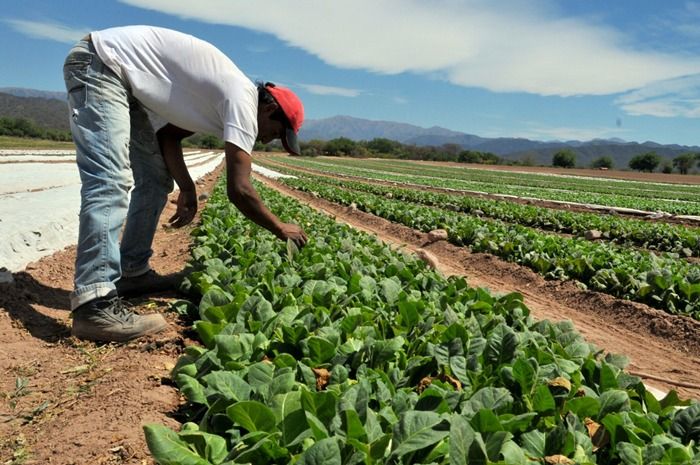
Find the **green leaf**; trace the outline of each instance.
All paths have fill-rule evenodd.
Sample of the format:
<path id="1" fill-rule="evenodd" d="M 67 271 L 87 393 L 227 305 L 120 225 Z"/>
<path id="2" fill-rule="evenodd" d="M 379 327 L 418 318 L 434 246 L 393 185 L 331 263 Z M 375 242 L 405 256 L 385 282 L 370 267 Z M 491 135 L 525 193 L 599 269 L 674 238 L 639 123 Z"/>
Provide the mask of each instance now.
<path id="1" fill-rule="evenodd" d="M 205 392 L 207 396 L 214 399 L 222 397 L 229 400 L 238 401 L 249 400 L 251 389 L 250 385 L 239 376 L 231 371 L 221 371 L 214 371 L 203 377 L 202 380 L 207 386 Z"/>
<path id="2" fill-rule="evenodd" d="M 679 438 L 684 444 L 688 444 L 691 441 L 695 441 L 696 443 L 700 443 L 700 403 L 697 403 L 676 413 L 670 428 L 669 432 Z"/>
<path id="3" fill-rule="evenodd" d="M 271 403 L 273 411 L 282 434 L 281 439 L 281 444 L 286 447 L 295 444 L 311 434 L 304 411 L 301 407 L 301 393 L 298 391 L 292 391 L 281 394 L 275 395 L 272 399 Z"/>
<path id="4" fill-rule="evenodd" d="M 599 421 L 603 419 L 607 414 L 615 412 L 626 411 L 630 409 L 630 401 L 629 396 L 626 391 L 618 390 L 611 390 L 605 392 L 600 395 L 599 400 L 601 407 L 598 416 Z"/>
<path id="5" fill-rule="evenodd" d="M 521 438 L 522 447 L 532 456 L 536 458 L 544 458 L 545 454 L 546 434 L 538 430 L 534 430 L 523 434 Z"/>
<path id="6" fill-rule="evenodd" d="M 584 418 L 588 417 L 593 418 L 597 416 L 601 408 L 599 400 L 592 397 L 583 396 L 585 397 L 577 397 L 566 401 L 565 411 L 570 411 L 577 415 L 580 418 Z"/>
<path id="7" fill-rule="evenodd" d="M 272 382 L 275 369 L 274 365 L 269 362 L 259 362 L 250 366 L 246 377 L 248 384 L 256 391 L 262 393 L 269 392 Z"/>
<path id="8" fill-rule="evenodd" d="M 190 403 L 204 404 L 208 404 L 204 389 L 197 379 L 182 373 L 181 373 L 176 376 L 176 381 L 179 388 L 182 393 Z"/>
<path id="9" fill-rule="evenodd" d="M 287 254 L 287 258 L 290 263 L 293 263 L 294 259 L 294 258 L 299 252 L 299 250 L 293 240 L 288 238 L 287 241 L 287 248 L 286 246 Z"/>
<path id="10" fill-rule="evenodd" d="M 335 345 L 323 337 L 312 336 L 305 340 L 305 344 L 308 349 L 308 355 L 316 365 L 325 363 L 331 360 L 335 354 Z"/>
<path id="11" fill-rule="evenodd" d="M 276 430 L 276 420 L 275 415 L 271 409 L 261 402 L 253 401 L 241 401 L 229 406 L 226 411 L 228 417 L 237 424 L 250 432 L 263 431 L 268 432 L 272 432 Z"/>
<path id="12" fill-rule="evenodd" d="M 336 439 L 328 438 L 317 442 L 303 453 L 302 454 L 296 464 L 297 465 L 342 465 L 340 448 Z"/>
<path id="13" fill-rule="evenodd" d="M 434 412 L 416 411 L 406 411 L 400 418 L 398 424 L 394 426 L 394 433 L 392 445 L 393 450 L 392 455 L 400 457 L 404 455 L 430 446 L 440 441 L 449 434 L 449 429 L 443 425 L 441 416 Z"/>
<path id="14" fill-rule="evenodd" d="M 317 417 L 322 422 L 326 425 L 330 425 L 331 422 L 336 415 L 336 403 L 337 399 L 335 393 L 329 391 L 313 392 L 302 390 L 301 393 L 301 404 L 303 409 Z"/>
<path id="15" fill-rule="evenodd" d="M 376 439 L 370 444 L 369 453 L 371 458 L 379 463 L 384 463 L 383 459 L 387 456 L 388 448 L 392 438 L 392 434 L 384 434 Z"/>
<path id="16" fill-rule="evenodd" d="M 226 440 L 220 436 L 196 430 L 186 432 L 183 426 L 183 431 L 179 432 L 179 437 L 186 442 L 193 445 L 198 453 L 211 463 L 218 464 L 224 460 L 228 454 L 228 450 Z"/>
<path id="17" fill-rule="evenodd" d="M 449 434 L 450 444 L 449 452 L 450 460 L 450 465 L 469 465 L 468 458 L 469 454 L 469 450 L 474 439 L 475 434 L 468 421 L 462 416 L 454 413 L 451 417 Z"/>
<path id="18" fill-rule="evenodd" d="M 341 412 L 340 416 L 343 430 L 345 433 L 347 438 L 355 439 L 364 444 L 368 441 L 367 434 L 365 431 L 363 424 L 356 411 L 347 409 Z"/>
<path id="19" fill-rule="evenodd" d="M 492 410 L 496 413 L 504 413 L 509 409 L 513 402 L 513 398 L 508 390 L 504 388 L 488 387 L 484 387 L 473 394 L 465 406 L 465 413 L 475 413 L 482 409 L 488 409 Z"/>
<path id="20" fill-rule="evenodd" d="M 401 291 L 401 287 L 400 283 L 396 280 L 391 278 L 383 278 L 379 283 L 380 290 L 380 294 L 389 305 L 392 305 L 397 302 L 399 295 Z"/>
<path id="21" fill-rule="evenodd" d="M 509 363 L 513 358 L 518 344 L 518 340 L 516 334 L 504 324 L 500 324 L 489 334 L 484 352 L 484 358 L 485 362 L 497 367 L 505 363 Z"/>
<path id="22" fill-rule="evenodd" d="M 503 430 L 503 428 L 497 416 L 489 409 L 482 409 L 476 413 L 476 414 L 470 421 L 471 426 L 477 431 L 483 434 L 486 433 L 492 433 Z"/>
<path id="23" fill-rule="evenodd" d="M 608 363 L 601 363 L 600 382 L 600 390 L 601 392 L 619 388 L 619 385 L 617 379 L 617 375 L 614 369 Z"/>
<path id="24" fill-rule="evenodd" d="M 535 382 L 537 381 L 537 361 L 534 359 L 529 360 L 519 357 L 513 365 L 513 376 L 520 386 L 521 390 L 524 395 L 529 395 Z"/>
<path id="25" fill-rule="evenodd" d="M 211 463 L 203 458 L 189 447 L 188 444 L 181 440 L 175 432 L 164 426 L 156 424 L 149 424 L 144 426 L 144 431 L 147 444 L 151 453 L 156 461 L 161 465 L 211 465 Z"/>
<path id="26" fill-rule="evenodd" d="M 619 442 L 616 446 L 618 454 L 620 458 L 622 465 L 645 465 L 643 458 L 642 449 L 641 447 L 625 442 Z"/>
<path id="27" fill-rule="evenodd" d="M 536 389 L 532 401 L 532 405 L 534 410 L 539 413 L 550 413 L 556 410 L 556 403 L 554 398 L 550 391 L 548 386 L 544 384 L 540 384 Z"/>
<path id="28" fill-rule="evenodd" d="M 500 450 L 500 454 L 503 458 L 506 464 L 511 465 L 528 465 L 533 462 L 529 462 L 524 452 L 521 447 L 511 440 L 507 440 L 503 445 Z"/>
<path id="29" fill-rule="evenodd" d="M 419 309 L 420 303 L 413 300 L 409 300 L 405 298 L 401 298 L 398 303 L 399 314 L 401 315 L 401 325 L 409 329 L 411 328 L 420 321 L 420 316 Z"/>
<path id="30" fill-rule="evenodd" d="M 672 406 L 675 407 L 679 407 L 691 405 L 689 400 L 682 401 L 678 396 L 677 391 L 671 390 L 660 402 L 661 408 L 665 409 Z"/>

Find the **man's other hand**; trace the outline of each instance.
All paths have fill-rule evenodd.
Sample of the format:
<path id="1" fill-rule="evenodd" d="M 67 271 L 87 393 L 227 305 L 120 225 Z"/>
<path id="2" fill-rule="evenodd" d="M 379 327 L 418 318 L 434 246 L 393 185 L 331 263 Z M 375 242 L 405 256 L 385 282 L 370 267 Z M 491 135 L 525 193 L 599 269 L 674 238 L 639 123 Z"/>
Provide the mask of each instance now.
<path id="1" fill-rule="evenodd" d="M 195 191 L 183 191 L 181 190 L 178 197 L 176 213 L 169 220 L 170 226 L 178 228 L 186 225 L 192 222 L 197 211 L 198 206 L 197 201 L 197 195 Z"/>

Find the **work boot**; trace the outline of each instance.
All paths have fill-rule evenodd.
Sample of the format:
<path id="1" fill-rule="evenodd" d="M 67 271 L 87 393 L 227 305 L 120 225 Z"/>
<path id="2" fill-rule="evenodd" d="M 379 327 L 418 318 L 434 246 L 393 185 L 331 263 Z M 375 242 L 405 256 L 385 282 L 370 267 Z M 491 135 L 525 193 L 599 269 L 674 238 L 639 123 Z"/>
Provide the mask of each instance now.
<path id="1" fill-rule="evenodd" d="M 81 339 L 105 342 L 125 342 L 146 335 L 161 331 L 169 326 L 161 314 L 138 315 L 129 310 L 121 299 L 115 293 L 104 297 L 98 298 L 82 305 L 73 311 L 72 335 Z"/>
<path id="2" fill-rule="evenodd" d="M 122 297 L 133 297 L 167 291 L 177 291 L 184 277 L 182 273 L 178 273 L 169 275 L 159 275 L 154 270 L 151 270 L 141 275 L 133 277 L 123 277 L 115 283 L 118 295 Z"/>

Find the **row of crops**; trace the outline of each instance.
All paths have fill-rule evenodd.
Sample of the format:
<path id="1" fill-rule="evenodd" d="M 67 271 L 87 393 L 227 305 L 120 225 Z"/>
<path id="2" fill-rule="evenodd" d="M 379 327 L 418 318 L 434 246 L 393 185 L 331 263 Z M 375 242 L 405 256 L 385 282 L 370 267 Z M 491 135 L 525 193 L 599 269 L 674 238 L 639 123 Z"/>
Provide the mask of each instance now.
<path id="1" fill-rule="evenodd" d="M 700 189 L 696 186 L 625 182 L 606 180 L 593 180 L 518 173 L 493 172 L 454 167 L 434 167 L 398 161 L 382 161 L 347 159 L 309 159 L 295 158 L 284 160 L 285 164 L 332 173 L 370 179 L 398 182 L 468 191 L 533 198 L 545 200 L 581 203 L 636 209 L 680 215 L 700 215 Z M 634 187 L 624 187 L 631 183 Z"/>
<path id="2" fill-rule="evenodd" d="M 336 222 L 268 189 L 258 187 L 267 204 L 285 220 L 303 224 L 310 236 L 309 244 L 300 252 L 245 220 L 228 202 L 220 184 L 202 215 L 202 225 L 196 229 L 192 274 L 186 285 L 202 296 L 198 305 L 180 304 L 196 314 L 195 328 L 203 345 L 188 348 L 172 373 L 187 402 L 187 421 L 178 433 L 158 424 L 145 426 L 146 440 L 155 459 L 162 465 L 280 464 L 329 465 L 354 464 L 621 464 L 630 465 L 700 463 L 700 404 L 680 402 L 674 392 L 657 401 L 638 379 L 624 372 L 625 357 L 597 353 L 568 322 L 533 321 L 519 294 L 497 296 L 469 287 L 462 277 L 444 278 L 415 259 L 398 253 L 373 238 Z"/>
<path id="3" fill-rule="evenodd" d="M 315 182 L 333 185 L 421 204 L 446 208 L 451 210 L 557 232 L 582 236 L 588 231 L 595 230 L 601 232 L 602 238 L 621 245 L 675 253 L 685 257 L 700 256 L 700 228 L 660 222 L 655 222 L 594 213 L 579 212 L 528 205 L 501 200 L 495 200 L 463 195 L 457 193 L 435 192 L 378 184 L 376 182 L 351 180 L 310 174 L 276 164 L 263 161 L 262 165 Z"/>
<path id="4" fill-rule="evenodd" d="M 493 171 L 468 168 L 452 165 L 446 170 L 442 166 L 426 164 L 417 164 L 409 161 L 383 160 L 363 160 L 359 164 L 357 160 L 350 158 L 328 158 L 328 162 L 342 166 L 358 166 L 380 170 L 410 174 L 420 174 L 449 179 L 468 179 L 475 182 L 486 184 L 499 183 L 517 186 L 564 190 L 580 190 L 589 192 L 613 194 L 640 197 L 679 200 L 700 201 L 700 189 L 693 185 L 658 183 L 571 176 L 552 175 L 506 171 Z"/>
<path id="5" fill-rule="evenodd" d="M 354 205 L 359 209 L 424 232 L 440 228 L 448 230 L 448 240 L 456 245 L 470 246 L 471 251 L 489 253 L 529 267 L 548 278 L 567 280 L 573 278 L 591 289 L 626 299 L 642 302 L 671 313 L 681 314 L 700 319 L 700 266 L 678 258 L 677 254 L 657 254 L 644 250 L 620 246 L 607 242 L 593 242 L 577 237 L 569 237 L 549 233 L 516 224 L 465 214 L 450 208 L 438 208 L 380 195 L 349 189 L 305 175 L 296 179 L 288 178 L 281 181 L 296 189 L 311 192 L 330 201 L 345 205 Z"/>

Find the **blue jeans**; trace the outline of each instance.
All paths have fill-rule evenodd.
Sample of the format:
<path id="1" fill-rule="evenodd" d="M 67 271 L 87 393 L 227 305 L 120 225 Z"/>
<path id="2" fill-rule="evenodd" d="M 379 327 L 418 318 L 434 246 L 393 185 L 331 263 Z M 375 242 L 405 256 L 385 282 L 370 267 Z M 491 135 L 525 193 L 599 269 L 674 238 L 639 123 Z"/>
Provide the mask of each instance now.
<path id="1" fill-rule="evenodd" d="M 149 259 L 153 253 L 151 247 L 160 215 L 173 188 L 173 181 L 164 162 L 152 125 L 144 108 L 131 94 L 130 87 L 102 62 L 90 41 L 83 40 L 77 43 L 70 51 L 63 68 L 70 109 L 70 125 L 76 148 L 77 162 L 82 183 L 78 241 L 73 292 L 70 297 L 72 310 L 94 299 L 105 296 L 116 289 L 114 283 L 122 277 L 138 276 L 150 270 Z M 119 235 L 123 231 L 120 246 Z"/>

